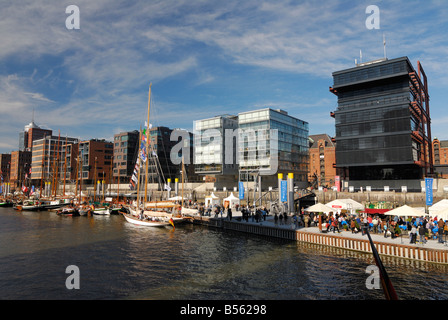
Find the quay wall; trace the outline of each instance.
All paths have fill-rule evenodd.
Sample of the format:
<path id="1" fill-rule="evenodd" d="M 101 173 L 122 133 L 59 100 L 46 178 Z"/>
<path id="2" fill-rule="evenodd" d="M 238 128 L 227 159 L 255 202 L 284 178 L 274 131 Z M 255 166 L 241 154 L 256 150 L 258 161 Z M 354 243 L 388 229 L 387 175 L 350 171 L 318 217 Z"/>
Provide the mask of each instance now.
<path id="1" fill-rule="evenodd" d="M 448 264 L 448 250 L 441 250 L 423 247 L 421 246 L 413 246 L 395 243 L 390 243 L 374 241 L 375 247 L 380 255 L 416 260 L 435 263 Z M 347 238 L 347 237 L 296 231 L 297 241 L 310 243 L 333 247 L 362 252 L 371 253 L 372 249 L 369 240 Z"/>
<path id="2" fill-rule="evenodd" d="M 223 230 L 228 230 L 262 236 L 306 243 L 322 246 L 366 253 L 372 253 L 372 249 L 368 240 L 346 237 L 339 235 L 311 232 L 308 229 L 300 230 L 289 229 L 284 227 L 268 226 L 260 224 L 242 223 L 243 222 L 225 220 L 206 217 L 200 217 L 193 220 L 194 224 L 202 225 Z M 426 262 L 448 265 L 448 250 L 430 248 L 422 246 L 414 246 L 396 243 L 390 243 L 378 241 L 374 241 L 378 253 L 382 256 L 394 257 Z"/>

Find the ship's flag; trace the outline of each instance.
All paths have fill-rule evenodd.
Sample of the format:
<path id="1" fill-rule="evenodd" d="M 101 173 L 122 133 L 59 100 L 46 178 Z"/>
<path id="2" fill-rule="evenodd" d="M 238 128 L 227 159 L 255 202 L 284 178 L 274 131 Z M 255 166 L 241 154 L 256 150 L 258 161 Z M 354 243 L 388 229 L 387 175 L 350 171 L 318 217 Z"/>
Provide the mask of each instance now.
<path id="1" fill-rule="evenodd" d="M 170 218 L 169 222 L 173 227 L 175 230 L 174 222 L 172 218 Z"/>

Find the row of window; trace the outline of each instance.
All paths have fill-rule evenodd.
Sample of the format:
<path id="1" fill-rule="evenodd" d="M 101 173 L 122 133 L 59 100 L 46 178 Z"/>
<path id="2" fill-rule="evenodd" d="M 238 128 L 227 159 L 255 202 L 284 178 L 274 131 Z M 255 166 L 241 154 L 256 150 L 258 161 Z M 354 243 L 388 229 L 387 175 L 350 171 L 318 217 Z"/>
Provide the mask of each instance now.
<path id="1" fill-rule="evenodd" d="M 391 63 L 386 64 L 382 64 L 375 66 L 371 66 L 364 68 L 355 69 L 354 71 L 347 72 L 335 75 L 334 78 L 334 86 L 340 86 L 346 84 L 379 78 L 384 77 L 389 75 L 393 75 L 403 73 L 408 73 L 410 70 L 406 61 L 399 61 Z"/>

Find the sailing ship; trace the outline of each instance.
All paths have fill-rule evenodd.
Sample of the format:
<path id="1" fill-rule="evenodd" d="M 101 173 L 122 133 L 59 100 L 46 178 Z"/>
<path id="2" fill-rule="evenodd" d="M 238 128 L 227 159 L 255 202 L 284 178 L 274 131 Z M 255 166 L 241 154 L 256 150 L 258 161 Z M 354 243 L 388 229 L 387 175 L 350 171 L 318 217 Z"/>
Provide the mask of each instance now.
<path id="1" fill-rule="evenodd" d="M 26 211 L 38 211 L 43 210 L 45 209 L 43 205 L 39 201 L 33 200 L 28 199 L 21 202 L 17 203 L 14 205 L 14 209 L 21 211 L 25 210 Z"/>
<path id="2" fill-rule="evenodd" d="M 168 210 L 174 211 L 175 207 L 174 202 L 167 201 L 159 202 L 147 202 L 148 196 L 147 192 L 148 178 L 148 169 L 149 155 L 151 155 L 149 143 L 150 133 L 149 129 L 151 90 L 151 83 L 149 89 L 148 103 L 147 120 L 144 132 L 140 134 L 139 144 L 139 149 L 136 166 L 133 177 L 131 179 L 131 185 L 137 184 L 137 200 L 127 208 L 129 212 L 121 212 L 127 222 L 138 225 L 154 227 L 162 227 L 171 225 L 174 227 L 173 213 Z M 140 204 L 141 170 L 143 164 L 145 169 L 144 196 L 144 200 Z"/>

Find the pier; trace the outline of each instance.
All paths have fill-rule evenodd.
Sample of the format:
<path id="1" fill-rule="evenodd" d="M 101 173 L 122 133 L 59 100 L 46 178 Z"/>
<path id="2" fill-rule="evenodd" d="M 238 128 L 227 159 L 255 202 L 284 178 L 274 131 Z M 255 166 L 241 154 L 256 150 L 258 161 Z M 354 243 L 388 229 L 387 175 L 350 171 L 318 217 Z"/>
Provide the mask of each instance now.
<path id="1" fill-rule="evenodd" d="M 194 224 L 201 225 L 224 230 L 228 230 L 273 238 L 295 241 L 323 246 L 365 253 L 372 253 L 370 243 L 366 235 L 363 236 L 361 232 L 354 234 L 350 231 L 342 231 L 339 233 L 330 232 L 326 233 L 321 232 L 318 227 L 304 227 L 296 229 L 294 224 L 275 224 L 272 217 L 268 217 L 266 221 L 256 222 L 252 222 L 251 219 L 247 222 L 235 217 L 230 221 L 225 218 L 217 218 L 205 216 L 195 216 L 193 220 Z M 381 234 L 370 233 L 378 253 L 382 256 L 386 256 L 440 264 L 444 264 L 448 265 L 448 246 L 446 242 L 442 244 L 435 240 L 429 240 L 424 244 L 419 243 L 415 244 L 409 244 L 410 239 L 406 235 L 392 239 L 391 237 L 386 238 Z"/>

